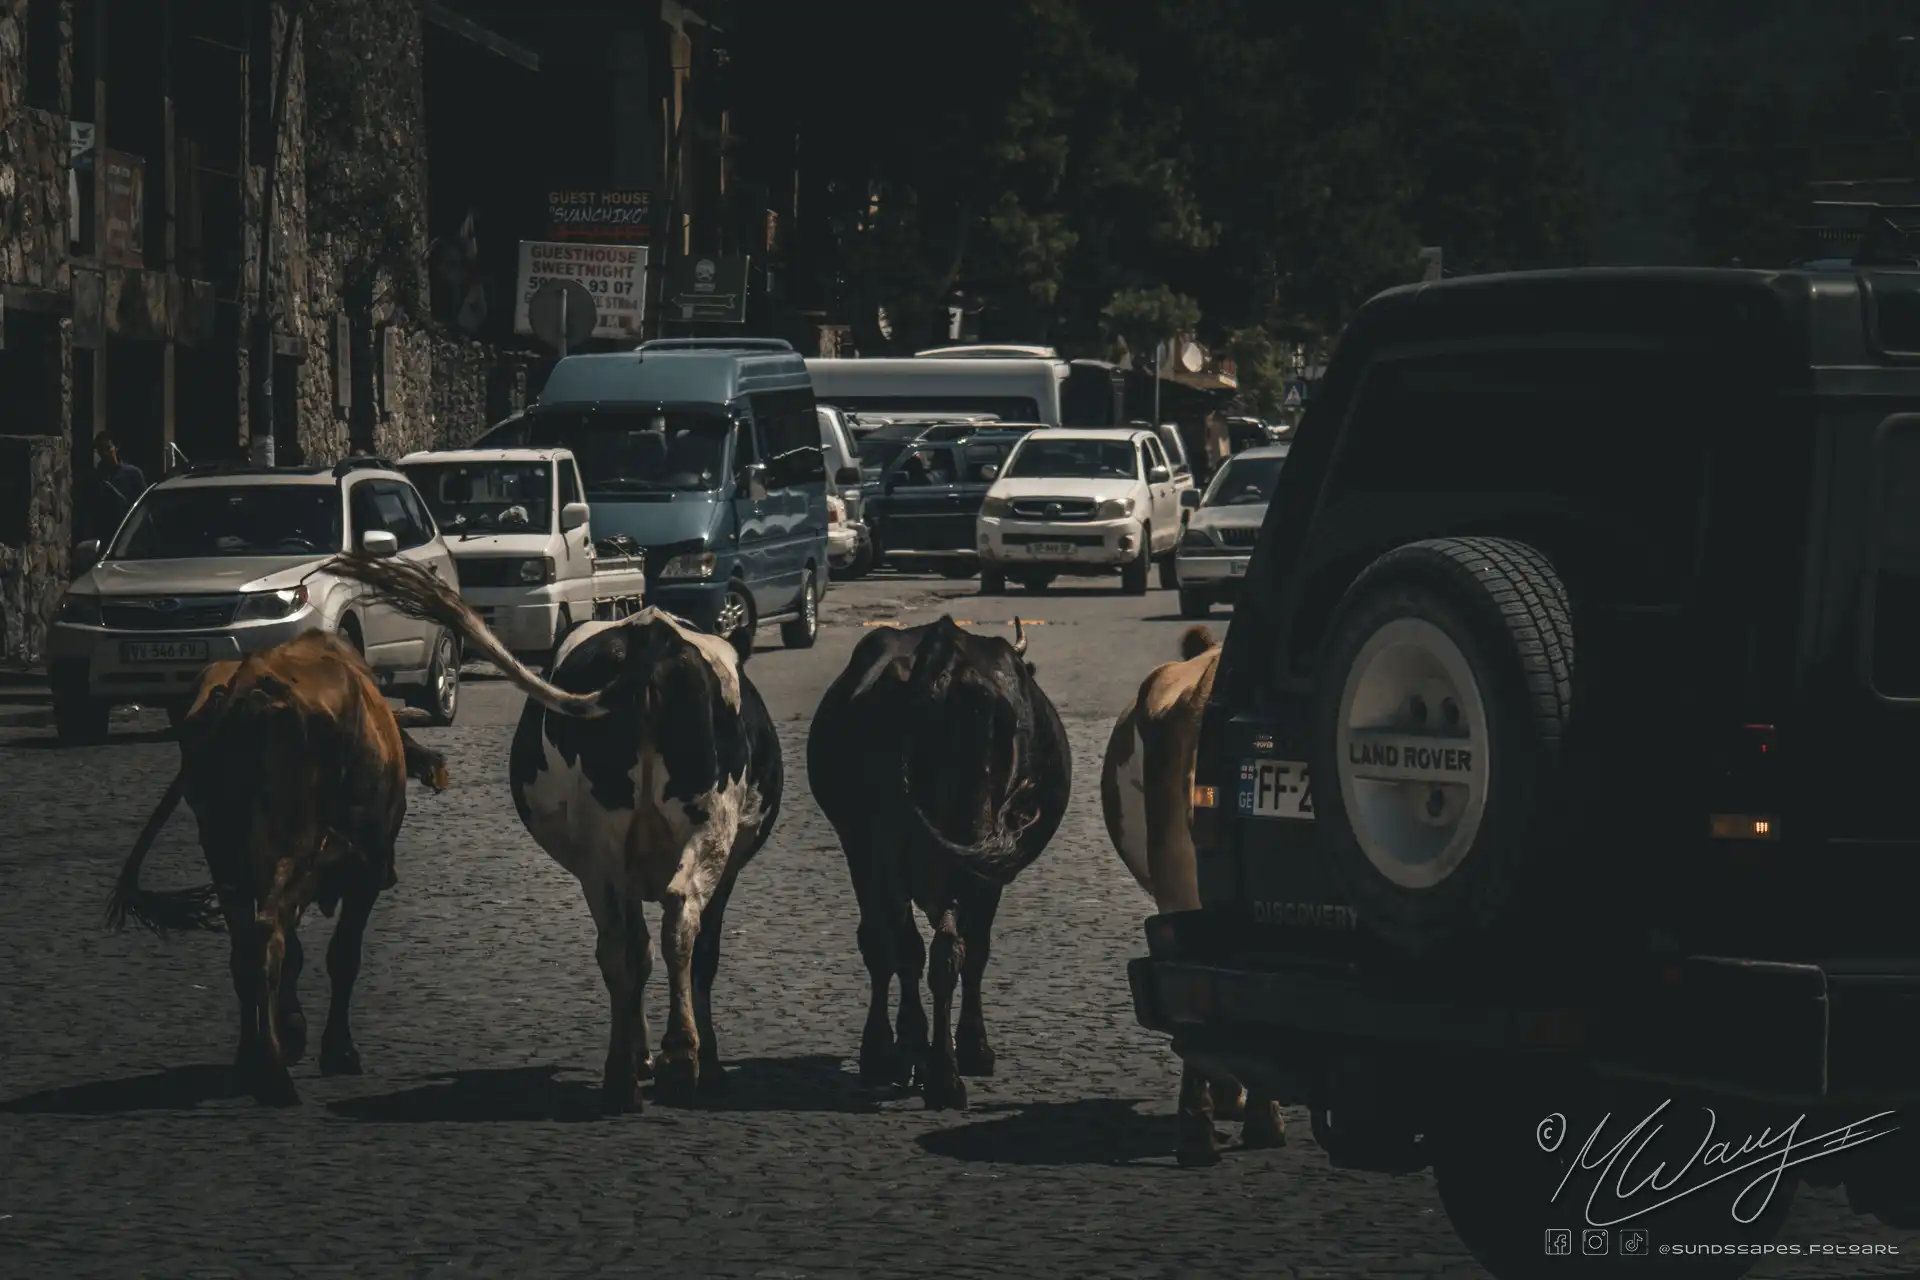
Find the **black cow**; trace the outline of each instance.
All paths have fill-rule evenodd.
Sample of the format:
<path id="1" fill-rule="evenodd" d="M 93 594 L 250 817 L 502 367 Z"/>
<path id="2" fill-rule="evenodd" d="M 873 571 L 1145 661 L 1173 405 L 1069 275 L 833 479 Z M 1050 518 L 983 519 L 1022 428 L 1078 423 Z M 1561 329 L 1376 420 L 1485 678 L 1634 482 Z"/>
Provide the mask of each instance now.
<path id="1" fill-rule="evenodd" d="M 609 1111 L 642 1110 L 637 1081 L 656 1073 L 662 1088 L 683 1089 L 724 1083 L 709 1006 L 726 906 L 738 875 L 771 835 L 783 795 L 783 762 L 772 719 L 731 645 L 651 606 L 616 622 L 591 622 L 574 629 L 558 652 L 550 684 L 519 663 L 451 587 L 405 561 L 350 555 L 330 562 L 327 570 L 366 584 L 400 611 L 448 626 L 529 695 L 510 749 L 509 783 L 521 820 L 542 848 L 580 881 L 596 924 L 598 960 L 611 998 L 612 1029 L 602 1084 Z M 657 1068 L 652 1059 L 642 996 L 651 968 L 651 944 L 641 903 L 662 904 L 661 950 L 670 974 L 669 1020 Z"/>
<path id="2" fill-rule="evenodd" d="M 859 945 L 873 984 L 859 1070 L 864 1083 L 920 1083 L 928 1109 L 966 1108 L 963 1075 L 990 1076 L 995 1068 L 981 1009 L 981 980 L 989 957 L 990 931 L 1003 889 L 1045 849 L 1066 811 L 1071 789 L 1071 752 L 1056 709 L 1037 684 L 1016 619 L 1016 642 L 971 634 L 946 617 L 924 627 L 875 630 L 857 646 L 848 667 L 826 692 L 813 720 L 808 745 L 809 780 L 816 799 L 840 837 L 860 906 Z M 896 973 L 903 984 L 896 1033 L 887 1026 L 889 988 Z M 933 1006 L 932 1041 L 916 989 L 925 965 Z M 950 1019 L 955 980 L 964 982 L 957 1051 Z M 917 904 L 935 930 L 930 958 L 913 916 Z"/>

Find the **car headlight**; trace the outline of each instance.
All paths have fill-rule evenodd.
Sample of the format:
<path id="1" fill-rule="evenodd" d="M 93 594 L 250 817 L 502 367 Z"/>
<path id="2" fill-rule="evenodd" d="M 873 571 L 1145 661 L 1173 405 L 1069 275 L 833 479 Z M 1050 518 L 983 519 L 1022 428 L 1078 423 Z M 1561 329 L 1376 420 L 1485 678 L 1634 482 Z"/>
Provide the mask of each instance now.
<path id="1" fill-rule="evenodd" d="M 1096 518 L 1103 520 L 1122 519 L 1133 516 L 1136 501 L 1132 498 L 1103 500 L 1099 505 Z"/>
<path id="2" fill-rule="evenodd" d="M 66 593 L 61 599 L 57 613 L 57 620 L 73 624 L 97 626 L 102 624 L 101 603 L 98 595 Z"/>
<path id="3" fill-rule="evenodd" d="M 1005 497 L 989 497 L 983 502 L 980 512 L 981 516 L 996 518 L 1004 518 L 1010 516 L 1012 512 L 1012 501 Z"/>
<path id="4" fill-rule="evenodd" d="M 540 584 L 553 582 L 556 578 L 556 566 L 554 558 L 550 556 L 544 556 L 522 560 L 519 565 L 518 574 L 519 581 L 525 584 Z"/>
<path id="5" fill-rule="evenodd" d="M 716 560 L 715 552 L 710 551 L 679 554 L 668 560 L 659 575 L 664 579 L 705 579 L 712 576 Z"/>
<path id="6" fill-rule="evenodd" d="M 308 592 L 304 583 L 289 589 L 250 592 L 243 596 L 241 603 L 235 614 L 235 621 L 262 620 L 274 620 L 289 617 L 308 603 Z"/>
<path id="7" fill-rule="evenodd" d="M 1180 546 L 1185 549 L 1211 550 L 1213 546 L 1212 541 L 1206 533 L 1199 529 L 1189 528 L 1183 536 Z"/>

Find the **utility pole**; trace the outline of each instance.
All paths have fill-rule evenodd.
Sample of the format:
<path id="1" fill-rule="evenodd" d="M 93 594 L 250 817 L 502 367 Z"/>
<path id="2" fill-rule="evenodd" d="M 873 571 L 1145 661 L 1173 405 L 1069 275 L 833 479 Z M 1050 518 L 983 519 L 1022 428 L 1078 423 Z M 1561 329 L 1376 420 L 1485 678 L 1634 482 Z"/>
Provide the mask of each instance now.
<path id="1" fill-rule="evenodd" d="M 264 168 L 258 256 L 258 293 L 250 379 L 256 388 L 255 411 L 249 418 L 249 443 L 253 461 L 271 466 L 274 462 L 274 437 L 273 328 L 270 255 L 276 207 L 278 169 L 290 81 L 291 60 L 304 14 L 305 0 L 293 0 L 289 7 L 275 75 L 267 158 Z M 275 6 L 274 0 L 264 0 L 264 20 L 270 24 Z"/>

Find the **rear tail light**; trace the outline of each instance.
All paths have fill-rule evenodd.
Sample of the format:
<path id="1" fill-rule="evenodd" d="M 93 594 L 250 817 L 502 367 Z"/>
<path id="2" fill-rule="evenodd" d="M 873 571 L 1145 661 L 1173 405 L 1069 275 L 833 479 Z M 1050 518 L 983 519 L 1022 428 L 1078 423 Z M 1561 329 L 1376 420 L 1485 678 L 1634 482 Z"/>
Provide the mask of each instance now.
<path id="1" fill-rule="evenodd" d="M 1714 840 L 1776 841 L 1780 839 L 1780 824 L 1777 817 L 1745 814 L 1714 814 L 1709 818 L 1710 836 Z"/>
<path id="2" fill-rule="evenodd" d="M 1212 809 L 1217 807 L 1217 789 L 1210 785 L 1196 785 L 1192 789 L 1192 804 L 1197 809 Z"/>

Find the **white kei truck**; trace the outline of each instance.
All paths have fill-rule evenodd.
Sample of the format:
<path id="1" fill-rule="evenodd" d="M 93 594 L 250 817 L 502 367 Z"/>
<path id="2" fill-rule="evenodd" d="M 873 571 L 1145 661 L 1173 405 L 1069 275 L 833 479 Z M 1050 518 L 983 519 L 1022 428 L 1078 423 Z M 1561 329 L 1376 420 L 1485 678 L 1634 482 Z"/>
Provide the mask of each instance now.
<path id="1" fill-rule="evenodd" d="M 411 453 L 397 464 L 424 498 L 453 556 L 464 599 L 521 660 L 548 667 L 571 628 L 594 619 L 619 619 L 641 608 L 646 593 L 645 555 L 636 545 L 614 555 L 594 544 L 576 460 L 570 450 L 558 448 L 482 448 Z"/>

